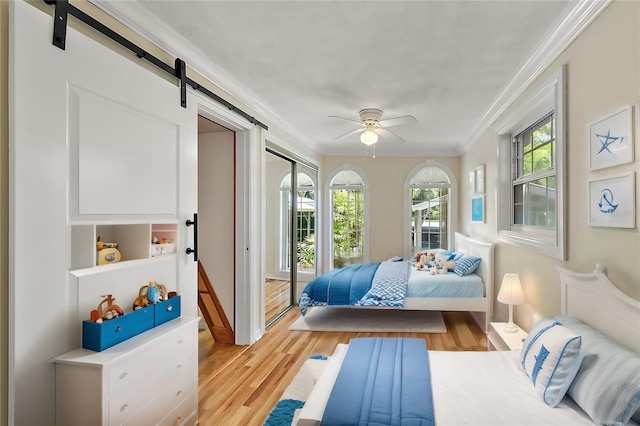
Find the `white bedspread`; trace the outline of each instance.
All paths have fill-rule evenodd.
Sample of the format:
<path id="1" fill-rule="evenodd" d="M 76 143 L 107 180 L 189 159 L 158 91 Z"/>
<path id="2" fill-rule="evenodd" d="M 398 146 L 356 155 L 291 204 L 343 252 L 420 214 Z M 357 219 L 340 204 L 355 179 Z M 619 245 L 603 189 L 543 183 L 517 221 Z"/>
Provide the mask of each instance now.
<path id="1" fill-rule="evenodd" d="M 525 374 L 519 367 L 517 359 L 520 351 L 466 352 L 429 351 L 431 369 L 433 396 L 436 424 L 440 426 L 453 425 L 576 425 L 593 425 L 591 419 L 567 396 L 556 408 L 551 408 L 544 404 Z"/>
<path id="2" fill-rule="evenodd" d="M 492 426 L 505 425 L 561 425 L 565 426 L 578 425 L 593 425 L 591 419 L 567 396 L 556 408 L 550 408 L 544 404 L 529 382 L 525 373 L 519 368 L 517 360 L 519 351 L 467 352 L 429 351 L 429 357 L 432 380 L 432 390 L 436 424 L 440 426 L 455 425 L 488 425 Z M 328 365 L 302 410 L 297 425 L 319 425 L 342 359 L 346 353 L 346 345 L 340 345 L 330 360 L 331 367 Z"/>

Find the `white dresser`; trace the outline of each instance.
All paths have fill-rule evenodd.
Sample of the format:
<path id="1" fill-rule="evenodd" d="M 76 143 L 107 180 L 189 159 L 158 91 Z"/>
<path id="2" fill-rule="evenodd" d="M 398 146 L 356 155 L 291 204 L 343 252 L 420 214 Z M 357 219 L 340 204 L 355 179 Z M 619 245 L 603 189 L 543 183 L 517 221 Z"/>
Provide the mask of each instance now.
<path id="1" fill-rule="evenodd" d="M 197 329 L 199 317 L 180 317 L 152 329 L 101 352 L 82 349 L 77 349 L 52 359 L 56 366 L 56 424 L 65 426 L 78 425 L 192 425 L 197 423 L 198 391 L 198 353 Z"/>

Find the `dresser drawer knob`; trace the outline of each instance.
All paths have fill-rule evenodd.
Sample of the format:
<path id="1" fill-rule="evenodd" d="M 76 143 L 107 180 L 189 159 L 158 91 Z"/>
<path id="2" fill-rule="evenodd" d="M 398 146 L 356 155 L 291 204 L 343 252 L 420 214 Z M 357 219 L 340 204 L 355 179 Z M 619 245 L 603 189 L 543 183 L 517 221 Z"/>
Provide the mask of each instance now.
<path id="1" fill-rule="evenodd" d="M 176 394 L 176 396 L 180 396 L 182 394 L 182 390 L 178 390 Z"/>
<path id="2" fill-rule="evenodd" d="M 120 412 L 121 410 L 121 412 L 125 411 L 128 407 L 128 403 L 125 403 L 121 408 Z"/>
<path id="3" fill-rule="evenodd" d="M 120 379 L 122 379 L 126 378 L 128 374 L 127 372 L 124 372 L 120 375 Z"/>

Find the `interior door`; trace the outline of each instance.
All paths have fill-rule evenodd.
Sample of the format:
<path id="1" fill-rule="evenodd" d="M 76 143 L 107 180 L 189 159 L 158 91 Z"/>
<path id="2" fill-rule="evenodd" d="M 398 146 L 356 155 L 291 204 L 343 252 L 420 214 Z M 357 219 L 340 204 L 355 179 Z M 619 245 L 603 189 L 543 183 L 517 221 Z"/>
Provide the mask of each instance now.
<path id="1" fill-rule="evenodd" d="M 48 360 L 79 346 L 78 290 L 69 272 L 79 251 L 86 250 L 76 246 L 76 236 L 98 224 L 176 223 L 178 252 L 172 259 L 177 290 L 182 296 L 182 315 L 197 315 L 196 291 L 197 263 L 183 250 L 193 244 L 193 228 L 186 228 L 185 222 L 197 209 L 197 114 L 195 102 L 187 102 L 187 108 L 181 108 L 179 90 L 174 82 L 158 76 L 70 27 L 67 31 L 66 51 L 52 45 L 53 17 L 25 2 L 17 1 L 10 4 L 10 150 L 9 369 L 9 424 L 34 425 L 53 425 L 55 421 L 55 392 L 54 365 Z M 96 276 L 89 267 L 83 276 Z M 125 276 L 129 269 L 121 267 Z"/>

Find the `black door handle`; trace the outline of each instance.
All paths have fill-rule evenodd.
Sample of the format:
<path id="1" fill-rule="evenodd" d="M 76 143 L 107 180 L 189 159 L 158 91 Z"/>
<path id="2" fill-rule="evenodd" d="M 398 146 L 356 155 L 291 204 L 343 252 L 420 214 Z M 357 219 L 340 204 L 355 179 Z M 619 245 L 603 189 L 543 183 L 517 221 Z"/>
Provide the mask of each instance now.
<path id="1" fill-rule="evenodd" d="M 198 224 L 197 213 L 194 213 L 193 220 L 187 219 L 186 224 L 187 228 L 192 225 L 194 226 L 194 248 L 188 247 L 186 250 L 187 255 L 194 254 L 194 262 L 198 262 Z"/>

